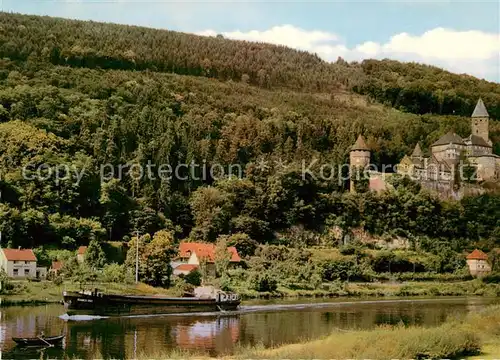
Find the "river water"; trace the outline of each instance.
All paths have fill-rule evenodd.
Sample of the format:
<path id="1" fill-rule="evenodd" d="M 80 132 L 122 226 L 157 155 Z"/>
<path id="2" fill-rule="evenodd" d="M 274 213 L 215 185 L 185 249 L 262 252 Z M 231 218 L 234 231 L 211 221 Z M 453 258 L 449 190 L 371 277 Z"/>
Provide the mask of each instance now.
<path id="1" fill-rule="evenodd" d="M 476 311 L 490 304 L 500 303 L 498 298 L 440 298 L 430 299 L 361 300 L 357 299 L 311 300 L 280 300 L 245 302 L 237 313 L 217 313 L 130 317 L 97 319 L 79 318 L 66 319 L 62 305 L 52 305 L 32 307 L 12 307 L 0 308 L 0 359 L 67 358 L 133 358 L 137 355 L 154 358 L 155 354 L 173 349 L 195 350 L 213 356 L 229 354 L 237 347 L 261 344 L 265 347 L 321 337 L 337 329 L 368 329 L 383 324 L 438 325 L 451 316 L 459 316 L 471 311 Z M 66 337 L 61 347 L 42 350 L 17 348 L 11 338 L 37 336 L 42 330 L 47 336 L 65 333 Z"/>

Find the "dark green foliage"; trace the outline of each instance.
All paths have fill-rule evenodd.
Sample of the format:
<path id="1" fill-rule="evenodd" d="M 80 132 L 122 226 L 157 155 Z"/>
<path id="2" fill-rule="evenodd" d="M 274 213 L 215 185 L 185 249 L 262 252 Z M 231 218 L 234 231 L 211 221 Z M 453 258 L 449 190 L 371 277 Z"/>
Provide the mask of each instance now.
<path id="1" fill-rule="evenodd" d="M 276 290 L 278 284 L 276 280 L 271 273 L 266 271 L 267 272 L 251 272 L 248 281 L 249 285 L 250 283 L 251 288 L 257 291 L 262 292 L 272 292 Z"/>
<path id="2" fill-rule="evenodd" d="M 347 64 L 342 71 L 335 66 L 322 61 L 318 56 L 302 51 L 296 51 L 285 47 L 239 41 L 229 41 L 221 38 L 205 37 L 167 31 L 128 26 L 74 21 L 68 20 L 16 15 L 1 13 L 0 20 L 3 26 L 0 41 L 0 58 L 8 58 L 14 61 L 30 61 L 95 69 L 146 70 L 158 72 L 171 72 L 183 75 L 200 76 L 225 80 L 241 81 L 266 88 L 285 85 L 291 88 L 333 90 L 348 82 L 347 76 L 354 73 Z M 109 88 L 104 88 L 97 92 L 102 96 L 109 95 Z"/>
<path id="3" fill-rule="evenodd" d="M 113 263 L 121 264 L 125 261 L 126 255 L 126 244 L 124 243 L 118 242 L 120 243 L 114 243 L 105 242 L 101 243 L 102 248 L 108 261 L 108 262 Z"/>
<path id="4" fill-rule="evenodd" d="M 391 273 L 414 272 L 422 272 L 436 270 L 434 269 L 426 269 L 424 264 L 419 263 L 415 261 L 411 261 L 408 259 L 398 256 L 391 252 L 387 251 L 378 253 L 371 261 L 371 266 L 375 272 L 383 273 L 386 272 Z"/>
<path id="5" fill-rule="evenodd" d="M 50 267 L 52 260 L 44 247 L 40 247 L 38 248 L 33 249 L 33 251 L 37 259 L 37 266 Z"/>
<path id="6" fill-rule="evenodd" d="M 9 279 L 7 275 L 7 274 L 3 268 L 1 268 L 0 271 L 0 294 L 2 294 L 9 290 L 12 287 L 10 283 L 9 284 Z"/>
<path id="7" fill-rule="evenodd" d="M 465 267 L 466 263 L 465 255 L 456 253 L 466 245 L 458 239 L 452 241 L 448 241 L 435 239 L 423 238 L 420 241 L 421 249 L 437 255 L 438 261 L 433 265 L 434 269 L 428 269 L 438 272 L 453 272 L 461 268 Z"/>
<path id="8" fill-rule="evenodd" d="M 183 278 L 185 282 L 194 286 L 200 286 L 202 281 L 202 277 L 200 272 L 196 269 L 195 269 L 183 277 Z"/>
<path id="9" fill-rule="evenodd" d="M 334 260 L 323 263 L 321 266 L 322 268 L 322 279 L 325 281 L 333 281 L 337 280 L 346 281 L 369 281 L 369 279 L 363 272 L 361 268 L 355 260 L 348 260 L 350 261 L 342 260 Z"/>
<path id="10" fill-rule="evenodd" d="M 251 237 L 244 233 L 236 233 L 229 237 L 227 242 L 228 246 L 233 246 L 237 248 L 238 254 L 242 257 L 246 257 L 254 255 L 256 250 L 258 246 L 258 242 L 250 238 Z"/>
<path id="11" fill-rule="evenodd" d="M 365 60 L 361 64 L 364 73 L 367 77 L 363 83 L 355 87 L 357 91 L 371 96 L 375 99 L 401 110 L 421 114 L 429 113 L 444 114 L 455 114 L 465 116 L 469 116 L 472 112 L 479 96 L 483 98 L 491 116 L 496 119 L 500 119 L 500 92 L 497 84 L 478 80 L 468 75 L 457 75 L 442 70 L 436 67 L 412 63 L 405 63 L 389 60 Z"/>
<path id="12" fill-rule="evenodd" d="M 106 256 L 100 244 L 97 240 L 94 239 L 90 241 L 84 256 L 85 262 L 91 269 L 96 270 L 101 270 L 106 263 Z"/>
<path id="13" fill-rule="evenodd" d="M 486 283 L 500 283 L 500 273 L 496 272 L 492 272 L 494 273 L 491 273 L 482 277 L 481 280 Z"/>
<path id="14" fill-rule="evenodd" d="M 420 183 L 413 181 L 410 177 L 406 176 L 401 176 L 397 174 L 395 174 L 389 178 L 388 181 L 394 188 L 396 190 L 400 189 L 405 189 L 415 194 L 419 193 L 422 187 L 421 187 Z"/>

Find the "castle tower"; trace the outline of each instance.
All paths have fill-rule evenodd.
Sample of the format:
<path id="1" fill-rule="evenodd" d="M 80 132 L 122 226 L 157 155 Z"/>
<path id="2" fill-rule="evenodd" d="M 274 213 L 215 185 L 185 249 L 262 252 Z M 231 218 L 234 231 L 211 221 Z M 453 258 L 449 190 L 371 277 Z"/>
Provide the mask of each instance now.
<path id="1" fill-rule="evenodd" d="M 472 135 L 479 136 L 483 138 L 487 143 L 491 145 L 491 141 L 489 139 L 489 115 L 483 102 L 480 97 L 473 112 L 471 119 L 471 125 Z"/>
<path id="2" fill-rule="evenodd" d="M 359 135 L 355 144 L 351 147 L 350 156 L 351 177 L 350 182 L 350 191 L 355 192 L 354 180 L 355 176 L 353 176 L 353 170 L 357 169 L 363 171 L 370 163 L 371 154 L 369 148 L 366 144 L 365 140 L 362 135 Z"/>

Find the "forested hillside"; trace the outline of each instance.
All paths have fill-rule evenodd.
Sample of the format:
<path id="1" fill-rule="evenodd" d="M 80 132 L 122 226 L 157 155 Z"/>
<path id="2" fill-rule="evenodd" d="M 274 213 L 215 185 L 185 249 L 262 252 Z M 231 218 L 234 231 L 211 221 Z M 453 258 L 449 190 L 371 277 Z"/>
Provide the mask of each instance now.
<path id="1" fill-rule="evenodd" d="M 492 116 L 500 120 L 500 90 L 498 85 L 466 75 L 457 75 L 432 66 L 386 60 L 382 61 L 370 60 L 349 64 L 341 59 L 333 64 L 323 61 L 316 55 L 279 46 L 242 41 L 230 41 L 219 37 L 205 37 L 176 32 L 139 27 L 0 13 L 0 56 L 16 61 L 32 63 L 47 63 L 77 67 L 131 70 L 148 70 L 245 82 L 265 88 L 287 88 L 312 91 L 330 92 L 339 89 L 352 89 L 401 110 L 420 114 L 427 113 L 450 114 L 470 116 L 478 97 L 482 97 Z"/>
<path id="2" fill-rule="evenodd" d="M 373 159 L 375 164 L 395 164 L 419 142 L 426 147 L 451 128 L 464 137 L 470 133 L 469 116 L 478 97 L 482 96 L 492 116 L 500 118 L 500 86 L 467 76 L 454 75 L 428 66 L 374 60 L 360 64 L 326 63 L 314 55 L 281 47 L 142 28 L 1 13 L 0 22 L 0 154 L 2 202 L 0 209 L 2 245 L 33 247 L 43 245 L 61 246 L 71 249 L 94 238 L 102 240 L 123 240 L 136 231 L 144 234 L 167 228 L 176 232 L 177 239 L 186 237 L 213 242 L 221 234 L 245 233 L 259 243 L 273 242 L 292 246 L 315 245 L 327 226 L 337 225 L 346 231 L 357 226 L 377 235 L 396 234 L 411 237 L 422 236 L 445 239 L 462 248 L 480 240 L 498 241 L 499 195 L 486 195 L 451 203 L 443 202 L 409 184 L 398 186 L 396 191 L 383 197 L 372 194 L 345 195 L 345 185 L 334 176 L 328 181 L 301 178 L 302 161 L 324 163 L 342 164 L 347 160 L 349 148 L 362 132 L 374 152 Z M 185 170 L 181 179 L 139 178 L 128 172 L 131 164 L 149 166 L 192 164 L 242 165 L 244 179 L 199 180 L 200 168 L 194 175 Z M 500 122 L 493 121 L 490 126 L 493 143 L 500 144 Z M 124 176 L 103 176 L 103 167 L 116 169 L 125 164 Z M 59 166 L 57 180 L 54 170 L 57 165 L 69 165 L 69 175 Z"/>

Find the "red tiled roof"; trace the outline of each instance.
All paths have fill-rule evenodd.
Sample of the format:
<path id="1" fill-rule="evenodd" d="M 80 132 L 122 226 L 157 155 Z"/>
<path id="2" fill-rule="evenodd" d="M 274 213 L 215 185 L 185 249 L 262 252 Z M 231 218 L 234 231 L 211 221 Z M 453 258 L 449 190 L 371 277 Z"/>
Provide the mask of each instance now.
<path id="1" fill-rule="evenodd" d="M 229 250 L 232 254 L 230 261 L 235 262 L 240 262 L 241 260 L 241 259 L 238 253 L 236 248 L 234 247 L 228 247 L 228 252 Z"/>
<path id="2" fill-rule="evenodd" d="M 8 249 L 4 248 L 0 250 L 2 250 L 5 256 L 8 261 L 35 261 L 37 260 L 35 255 L 31 249 Z"/>
<path id="3" fill-rule="evenodd" d="M 188 271 L 190 272 L 198 268 L 198 265 L 192 264 L 181 264 L 175 268 L 175 270 L 184 271 Z"/>
<path id="4" fill-rule="evenodd" d="M 60 270 L 62 268 L 63 264 L 63 262 L 61 261 L 53 261 L 51 267 L 52 270 Z"/>
<path id="5" fill-rule="evenodd" d="M 214 244 L 203 243 L 191 242 L 181 242 L 179 246 L 179 256 L 182 258 L 189 258 L 192 253 L 195 252 L 198 258 L 207 258 L 209 262 L 215 262 L 215 250 L 216 248 Z M 228 247 L 228 251 L 231 252 L 231 262 L 240 262 L 241 259 L 235 247 Z"/>
<path id="6" fill-rule="evenodd" d="M 466 259 L 475 260 L 487 260 L 488 258 L 488 257 L 483 251 L 476 249 L 466 257 L 468 258 Z"/>
<path id="7" fill-rule="evenodd" d="M 80 255 L 84 255 L 87 249 L 87 246 L 80 246 L 78 249 L 78 254 Z"/>

